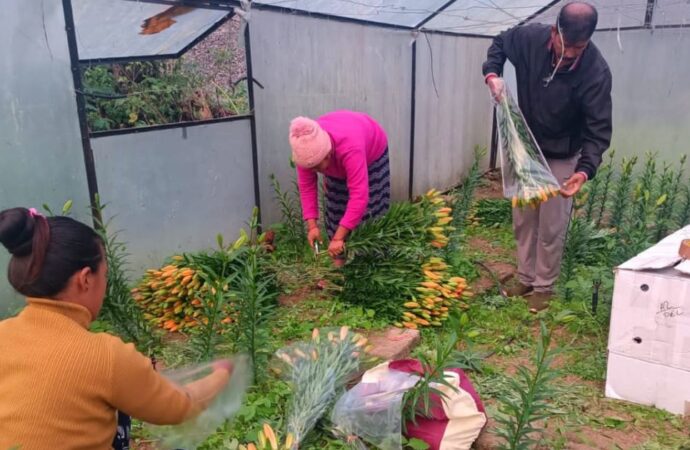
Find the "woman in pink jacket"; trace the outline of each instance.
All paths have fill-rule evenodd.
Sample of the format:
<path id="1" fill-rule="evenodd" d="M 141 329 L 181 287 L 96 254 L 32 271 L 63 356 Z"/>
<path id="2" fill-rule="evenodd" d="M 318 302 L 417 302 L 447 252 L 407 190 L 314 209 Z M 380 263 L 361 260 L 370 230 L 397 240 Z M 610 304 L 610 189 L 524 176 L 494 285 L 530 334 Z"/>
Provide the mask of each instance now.
<path id="1" fill-rule="evenodd" d="M 337 265 L 341 265 L 345 241 L 349 233 L 356 228 L 361 221 L 384 214 L 388 210 L 390 202 L 390 174 L 386 133 L 378 123 L 364 113 L 343 110 L 329 113 L 314 120 L 304 117 L 297 117 L 291 122 L 289 136 L 293 160 L 297 166 L 299 188 L 304 219 L 307 223 L 309 244 L 313 247 L 315 241 L 322 241 L 318 223 L 319 216 L 318 197 L 318 173 L 323 173 L 326 203 L 325 221 L 330 243 L 328 250 Z"/>

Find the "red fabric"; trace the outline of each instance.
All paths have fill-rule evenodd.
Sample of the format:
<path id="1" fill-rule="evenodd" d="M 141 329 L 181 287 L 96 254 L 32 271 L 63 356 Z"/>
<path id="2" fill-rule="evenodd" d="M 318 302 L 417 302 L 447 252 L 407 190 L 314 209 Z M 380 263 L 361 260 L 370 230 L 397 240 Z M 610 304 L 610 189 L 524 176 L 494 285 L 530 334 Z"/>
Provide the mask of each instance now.
<path id="1" fill-rule="evenodd" d="M 456 368 L 446 370 L 455 373 L 459 376 L 461 389 L 469 393 L 475 402 L 477 409 L 481 412 L 485 412 L 484 406 L 480 398 L 469 379 L 462 369 Z M 389 363 L 389 368 L 393 370 L 409 373 L 414 373 L 422 376 L 424 372 L 421 362 L 415 359 L 405 359 L 403 360 L 393 361 Z M 445 414 L 442 415 L 445 419 Z M 441 411 L 443 410 L 441 405 Z"/>
<path id="2" fill-rule="evenodd" d="M 430 450 L 439 450 L 449 421 L 444 409 L 442 400 L 438 394 L 431 394 L 430 399 L 430 418 L 417 417 L 417 425 L 410 421 L 406 423 L 406 436 L 409 438 L 415 438 L 423 440 L 430 446 Z M 480 412 L 485 413 L 485 408 L 471 382 L 462 369 L 454 368 L 446 371 L 458 374 L 460 388 L 469 394 L 474 401 L 477 408 Z M 413 359 L 407 359 L 389 362 L 389 369 L 409 373 L 414 373 L 420 376 L 424 374 L 424 369 L 420 361 Z"/>

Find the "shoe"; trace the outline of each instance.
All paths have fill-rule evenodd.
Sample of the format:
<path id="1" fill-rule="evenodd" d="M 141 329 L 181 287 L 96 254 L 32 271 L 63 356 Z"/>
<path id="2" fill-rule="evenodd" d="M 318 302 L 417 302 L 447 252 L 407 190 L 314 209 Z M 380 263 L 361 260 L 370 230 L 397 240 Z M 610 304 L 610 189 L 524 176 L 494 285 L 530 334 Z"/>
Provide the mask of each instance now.
<path id="1" fill-rule="evenodd" d="M 535 313 L 547 309 L 553 297 L 553 292 L 533 292 L 526 296 L 528 303 L 530 312 Z"/>
<path id="2" fill-rule="evenodd" d="M 502 289 L 503 294 L 507 297 L 515 297 L 524 296 L 532 292 L 533 288 L 530 286 L 525 285 L 515 279 L 511 279 Z"/>

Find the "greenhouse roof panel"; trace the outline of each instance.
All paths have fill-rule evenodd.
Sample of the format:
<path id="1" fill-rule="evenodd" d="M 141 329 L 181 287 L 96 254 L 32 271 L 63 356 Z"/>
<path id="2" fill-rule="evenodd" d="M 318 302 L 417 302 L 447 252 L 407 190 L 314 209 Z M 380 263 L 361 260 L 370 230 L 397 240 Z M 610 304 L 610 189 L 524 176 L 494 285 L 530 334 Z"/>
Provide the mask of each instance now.
<path id="1" fill-rule="evenodd" d="M 656 0 L 652 22 L 654 26 L 672 26 L 676 25 L 685 26 L 690 26 L 690 0 Z"/>
<path id="2" fill-rule="evenodd" d="M 644 25 L 647 6 L 647 0 L 588 0 L 598 9 L 598 20 L 597 29 L 605 29 L 633 27 L 639 27 Z M 568 0 L 563 0 L 542 13 L 533 18 L 530 22 L 545 23 L 551 24 L 556 22 L 556 17 L 562 6 L 569 2 Z"/>
<path id="3" fill-rule="evenodd" d="M 198 39 L 204 36 L 228 17 L 228 11 L 177 7 L 140 1 L 116 0 L 72 0 L 79 55 L 81 61 L 97 61 L 132 60 L 153 57 L 177 57 Z M 148 27 L 144 30 L 144 23 L 148 18 Z M 152 34 L 141 34 L 145 32 Z"/>
<path id="4" fill-rule="evenodd" d="M 449 0 L 260 0 L 255 3 L 278 7 L 353 19 L 407 27 L 415 27 L 445 5 Z"/>
<path id="5" fill-rule="evenodd" d="M 489 36 L 493 36 L 528 19 L 548 6 L 550 2 L 534 0 L 457 0 L 424 25 L 425 29 L 445 32 Z"/>

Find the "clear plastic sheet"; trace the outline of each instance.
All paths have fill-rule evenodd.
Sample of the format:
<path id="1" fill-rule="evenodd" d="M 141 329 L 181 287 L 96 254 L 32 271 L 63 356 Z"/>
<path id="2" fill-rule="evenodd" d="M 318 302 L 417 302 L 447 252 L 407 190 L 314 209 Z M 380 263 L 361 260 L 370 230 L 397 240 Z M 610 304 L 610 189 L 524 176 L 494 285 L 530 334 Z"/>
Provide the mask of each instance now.
<path id="1" fill-rule="evenodd" d="M 414 386 L 419 379 L 416 375 L 393 370 L 381 371 L 383 376 L 362 381 L 340 397 L 332 411 L 331 418 L 336 434 L 358 449 L 367 449 L 366 443 L 382 450 L 402 450 L 402 403 L 405 392 Z M 375 373 L 377 369 L 371 369 Z"/>
<path id="2" fill-rule="evenodd" d="M 512 200 L 513 207 L 524 206 L 534 206 L 551 198 L 560 194 L 560 185 L 552 173 L 516 101 L 506 86 L 501 97 L 497 102 L 496 113 L 504 195 Z"/>
<path id="3" fill-rule="evenodd" d="M 152 426 L 151 430 L 153 435 L 160 439 L 162 447 L 168 449 L 180 449 L 191 450 L 196 448 L 222 424 L 233 417 L 240 408 L 246 392 L 250 385 L 252 377 L 252 368 L 249 359 L 244 355 L 237 355 L 229 359 L 232 363 L 233 369 L 228 383 L 208 408 L 196 417 L 181 424 L 172 426 Z M 164 372 L 164 376 L 180 386 L 196 381 L 210 374 L 213 370 L 212 363 L 206 363 L 195 366 Z"/>

